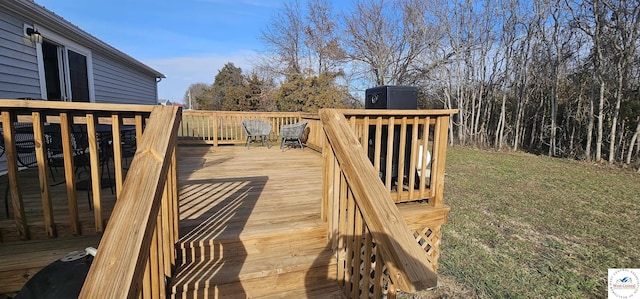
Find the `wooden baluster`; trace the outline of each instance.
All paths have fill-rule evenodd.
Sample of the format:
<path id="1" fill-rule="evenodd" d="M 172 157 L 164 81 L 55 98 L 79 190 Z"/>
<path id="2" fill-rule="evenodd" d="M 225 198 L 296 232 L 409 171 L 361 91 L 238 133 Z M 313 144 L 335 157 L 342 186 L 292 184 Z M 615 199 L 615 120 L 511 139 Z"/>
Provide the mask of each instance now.
<path id="1" fill-rule="evenodd" d="M 113 114 L 111 118 L 112 122 L 112 137 L 113 155 L 115 175 L 116 194 L 116 198 L 119 197 L 122 190 L 123 182 L 124 178 L 122 160 L 122 148 L 121 131 L 122 119 L 117 114 Z"/>
<path id="2" fill-rule="evenodd" d="M 373 279 L 374 285 L 374 291 L 373 298 L 382 298 L 382 288 L 384 280 L 384 276 L 383 271 L 384 262 L 381 255 L 380 249 L 377 245 L 372 252 L 375 256 L 375 266 L 374 273 L 375 275 Z"/>
<path id="3" fill-rule="evenodd" d="M 346 243 L 345 247 L 347 248 L 346 257 L 346 268 L 345 272 L 348 274 L 345 277 L 346 290 L 348 293 L 353 291 L 354 286 L 353 281 L 355 274 L 354 264 L 355 244 L 355 220 L 356 216 L 355 209 L 355 200 L 351 191 L 349 187 L 345 181 L 345 189 L 347 189 L 346 199 L 347 203 L 346 228 L 345 235 L 346 239 L 345 243 Z"/>
<path id="4" fill-rule="evenodd" d="M 371 284 L 372 286 L 371 271 L 372 271 L 371 264 L 371 259 L 373 251 L 373 244 L 371 234 L 367 227 L 364 225 L 364 261 L 363 259 L 364 265 L 364 269 L 362 274 L 364 281 L 361 294 L 360 295 L 360 299 L 365 299 L 370 298 L 371 295 L 369 291 Z"/>
<path id="5" fill-rule="evenodd" d="M 376 128 L 374 151 L 374 167 L 378 174 L 379 172 L 380 174 L 381 167 L 380 162 L 381 164 L 381 160 L 382 134 L 382 117 L 377 117 L 376 122 Z"/>
<path id="6" fill-rule="evenodd" d="M 361 143 L 365 153 L 368 157 L 369 151 L 369 127 L 370 129 L 369 120 L 370 120 L 368 116 L 365 116 L 363 122 L 362 136 Z"/>
<path id="7" fill-rule="evenodd" d="M 68 114 L 63 112 L 59 114 L 62 140 L 62 145 L 64 160 L 65 183 L 67 195 L 67 203 L 69 214 L 70 229 L 73 235 L 78 235 L 81 233 L 80 228 L 78 209 L 76 188 L 75 165 L 71 135 L 71 122 Z"/>
<path id="8" fill-rule="evenodd" d="M 333 210 L 329 208 L 334 206 L 329 202 L 333 198 L 332 196 L 334 188 L 332 177 L 334 173 L 333 166 L 334 157 L 333 156 L 330 148 L 328 145 L 323 147 L 322 153 L 323 163 L 323 175 L 322 180 L 323 188 L 321 208 L 321 218 L 323 221 L 331 223 L 332 215 Z M 331 242 L 334 235 L 331 226 L 328 232 L 328 238 Z"/>
<path id="9" fill-rule="evenodd" d="M 180 212 L 179 207 L 178 178 L 177 150 L 177 146 L 174 147 L 172 154 L 171 168 L 169 173 L 172 183 L 172 192 L 173 198 L 172 202 L 173 228 L 173 234 L 174 238 L 172 243 L 175 244 L 179 237 L 179 228 Z M 175 261 L 175 255 L 173 260 Z"/>
<path id="10" fill-rule="evenodd" d="M 408 196 L 409 200 L 422 199 L 419 197 L 414 197 L 415 195 L 416 173 L 418 154 L 419 149 L 418 142 L 419 119 L 416 115 L 412 121 L 411 144 L 411 152 L 409 170 L 409 191 Z"/>
<path id="11" fill-rule="evenodd" d="M 386 144 L 387 148 L 386 155 L 385 181 L 385 184 L 387 191 L 391 192 L 392 190 L 391 186 L 392 182 L 392 174 L 393 152 L 394 142 L 395 121 L 395 117 L 391 116 L 388 121 L 387 132 L 387 140 Z"/>
<path id="12" fill-rule="evenodd" d="M 422 158 L 423 156 L 421 167 L 421 172 L 419 192 L 419 198 L 426 198 L 427 196 L 431 197 L 431 194 L 426 194 L 426 190 L 427 180 L 431 178 L 431 174 L 427 178 L 427 165 L 430 165 L 429 170 L 432 167 L 431 162 L 427 160 L 427 155 L 429 143 L 429 134 L 431 125 L 430 123 L 431 119 L 427 116 L 424 121 L 424 126 L 422 138 L 422 146 L 423 144 L 422 153 Z"/>
<path id="13" fill-rule="evenodd" d="M 214 111 L 211 115 L 211 116 L 213 120 L 213 141 L 214 147 L 218 147 L 219 146 L 218 141 L 219 136 L 218 127 L 219 126 L 218 121 L 218 114 L 215 112 Z"/>
<path id="14" fill-rule="evenodd" d="M 352 276 L 353 276 L 352 283 L 352 291 L 351 298 L 359 298 L 359 291 L 365 292 L 365 290 L 360 288 L 360 278 L 362 275 L 364 280 L 365 273 L 361 273 L 361 266 L 363 262 L 361 251 L 363 246 L 362 241 L 363 240 L 362 235 L 364 227 L 362 216 L 359 208 L 355 204 L 354 213 L 354 223 L 353 246 L 353 263 L 352 267 L 353 271 Z M 352 201 L 355 203 L 355 200 Z"/>
<path id="15" fill-rule="evenodd" d="M 398 152 L 394 154 L 398 156 L 397 173 L 397 197 L 396 202 L 402 201 L 405 199 L 404 194 L 404 173 L 406 158 L 406 146 L 407 120 L 407 116 L 401 118 L 401 124 L 399 140 L 399 145 Z"/>
<path id="16" fill-rule="evenodd" d="M 161 234 L 162 240 L 161 244 L 163 256 L 163 268 L 161 272 L 167 277 L 171 277 L 172 266 L 173 262 L 171 256 L 171 252 L 173 248 L 172 235 L 173 228 L 171 226 L 172 215 L 170 213 L 170 208 L 172 196 L 171 187 L 172 189 L 171 182 L 170 173 L 166 179 L 163 198 L 162 199 L 160 213 L 161 216 L 159 225 L 161 228 Z"/>
<path id="17" fill-rule="evenodd" d="M 93 114 L 86 114 L 87 125 L 87 129 L 89 148 L 89 154 L 91 173 L 91 184 L 95 225 L 96 232 L 100 233 L 104 232 L 104 220 L 102 215 L 101 194 L 100 162 L 99 151 L 97 141 L 97 134 L 96 132 L 97 120 Z"/>
<path id="18" fill-rule="evenodd" d="M 44 131 L 44 120 L 41 116 L 41 112 L 32 112 L 33 124 L 33 133 L 35 145 L 35 153 L 38 166 L 38 173 L 40 185 L 40 190 L 45 232 L 50 237 L 55 237 L 56 233 L 54 216 L 50 190 L 49 176 L 47 175 L 48 163 L 46 148 L 46 143 Z"/>

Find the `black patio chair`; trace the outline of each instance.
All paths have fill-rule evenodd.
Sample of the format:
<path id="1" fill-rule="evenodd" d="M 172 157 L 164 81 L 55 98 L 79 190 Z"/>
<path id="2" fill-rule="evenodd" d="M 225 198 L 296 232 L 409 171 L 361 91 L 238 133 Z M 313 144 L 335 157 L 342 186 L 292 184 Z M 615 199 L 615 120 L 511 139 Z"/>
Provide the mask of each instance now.
<path id="1" fill-rule="evenodd" d="M 16 149 L 15 153 L 18 165 L 18 171 L 26 170 L 31 167 L 37 166 L 37 161 L 35 153 L 35 143 L 33 129 L 33 125 L 30 123 L 22 123 L 16 122 L 14 125 L 14 141 Z M 5 212 L 8 219 L 9 215 L 9 209 L 8 198 L 10 185 L 7 181 L 4 198 L 5 202 Z M 3 129 L 0 133 L 0 147 L 2 148 L 2 152 L 4 155 L 5 149 L 4 133 Z M 3 170 L 1 174 L 3 176 L 7 175 L 7 171 Z"/>
<path id="2" fill-rule="evenodd" d="M 113 150 L 111 132 L 106 131 L 96 135 L 98 146 L 101 188 L 110 188 L 111 193 L 114 194 L 115 181 L 111 174 L 110 165 L 110 160 L 114 157 Z M 78 171 L 78 180 L 76 183 L 76 190 L 86 191 L 89 203 L 89 208 L 92 209 L 92 184 L 90 172 L 90 165 L 88 133 L 85 125 L 76 125 L 74 128 L 74 138 L 77 147 L 84 148 L 86 160 L 84 160 L 86 164 L 83 171 Z M 80 175 L 87 174 L 87 179 L 80 179 Z M 103 177 L 106 170 L 107 176 L 106 178 Z"/>

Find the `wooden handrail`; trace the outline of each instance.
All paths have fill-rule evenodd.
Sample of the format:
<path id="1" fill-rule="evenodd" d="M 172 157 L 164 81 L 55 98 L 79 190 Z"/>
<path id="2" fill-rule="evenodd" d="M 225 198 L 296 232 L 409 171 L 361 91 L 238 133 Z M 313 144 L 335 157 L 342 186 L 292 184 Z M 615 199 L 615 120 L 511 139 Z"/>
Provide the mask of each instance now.
<path id="1" fill-rule="evenodd" d="M 246 136 L 241 124 L 243 120 L 250 119 L 259 119 L 268 122 L 273 126 L 269 138 L 272 141 L 276 141 L 279 137 L 280 128 L 284 125 L 292 124 L 299 121 L 301 113 L 295 112 L 290 113 L 272 112 L 253 112 L 221 111 L 184 110 L 183 114 L 183 118 L 179 133 L 179 144 L 209 144 L 215 146 L 222 144 L 241 144 L 246 142 Z"/>
<path id="2" fill-rule="evenodd" d="M 78 102 L 62 102 L 48 101 L 26 100 L 0 99 L 3 108 L 7 108 L 18 112 L 22 111 L 55 110 L 80 111 L 84 111 L 88 113 L 105 112 L 105 115 L 110 115 L 116 112 L 120 114 L 127 113 L 133 115 L 137 113 L 144 112 L 150 113 L 155 106 L 151 105 L 119 104 L 86 103 Z"/>
<path id="3" fill-rule="evenodd" d="M 410 230 L 403 220 L 401 215 L 381 181 L 377 172 L 367 157 L 358 139 L 341 111 L 330 109 L 320 110 L 320 115 L 331 153 L 326 154 L 334 155 L 344 179 L 348 185 L 348 189 L 334 190 L 332 192 L 346 193 L 347 197 L 353 197 L 356 206 L 343 209 L 351 214 L 360 212 L 364 223 L 359 225 L 366 227 L 373 238 L 390 274 L 390 279 L 402 291 L 413 292 L 437 285 L 437 275 L 430 268 L 428 264 L 426 254 L 410 234 Z M 359 241 L 353 241 L 359 247 L 349 250 L 360 252 Z M 356 280 L 359 274 L 352 273 Z M 355 226 L 358 226 L 357 216 Z"/>
<path id="4" fill-rule="evenodd" d="M 373 109 L 340 109 L 339 111 L 347 117 L 354 115 L 369 116 L 385 115 L 390 116 L 412 116 L 416 115 L 421 116 L 436 116 L 457 114 L 459 109 L 444 109 L 422 110 L 395 110 Z"/>
<path id="5" fill-rule="evenodd" d="M 167 209 L 175 205 L 163 202 L 173 193 L 169 190 L 175 181 L 175 171 L 170 171 L 175 155 L 178 128 L 180 123 L 181 109 L 177 107 L 165 107 L 159 106 L 154 108 L 131 165 L 121 193 L 110 220 L 80 294 L 80 298 L 132 298 L 140 295 L 144 285 L 151 286 L 143 291 L 143 297 L 152 297 L 166 290 L 164 283 L 167 267 L 164 258 L 168 255 L 161 249 L 174 248 L 164 243 L 174 244 L 175 240 L 157 240 L 166 234 L 171 235 L 174 230 L 173 226 L 166 233 L 157 229 L 168 228 L 164 221 L 172 222 L 177 211 L 166 214 Z M 143 277 L 151 278 L 150 283 L 143 283 Z M 149 274 L 148 268 L 153 269 Z"/>

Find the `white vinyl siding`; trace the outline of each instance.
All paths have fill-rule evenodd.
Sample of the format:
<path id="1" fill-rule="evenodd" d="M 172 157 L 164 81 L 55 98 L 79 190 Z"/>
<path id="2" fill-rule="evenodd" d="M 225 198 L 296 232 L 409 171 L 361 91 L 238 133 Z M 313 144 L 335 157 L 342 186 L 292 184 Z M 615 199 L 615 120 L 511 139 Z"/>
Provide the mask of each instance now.
<path id="1" fill-rule="evenodd" d="M 93 57 L 95 102 L 109 103 L 151 104 L 150 105 L 157 104 L 157 92 L 156 79 L 144 73 L 135 70 L 120 63 L 109 60 L 95 52 Z"/>
<path id="2" fill-rule="evenodd" d="M 34 44 L 23 36 L 23 22 L 12 16 L 0 10 L 0 98 L 8 99 L 21 98 L 33 98 L 37 99 L 41 98 L 40 84 L 39 80 L 37 59 Z"/>

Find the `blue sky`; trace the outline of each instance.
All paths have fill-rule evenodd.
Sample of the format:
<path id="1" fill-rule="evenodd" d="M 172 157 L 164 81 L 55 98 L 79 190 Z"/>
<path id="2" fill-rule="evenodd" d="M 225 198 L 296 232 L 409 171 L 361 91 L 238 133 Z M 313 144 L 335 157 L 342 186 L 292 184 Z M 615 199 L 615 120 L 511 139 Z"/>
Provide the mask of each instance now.
<path id="1" fill-rule="evenodd" d="M 182 101 L 185 92 L 190 84 L 199 82 L 212 83 L 215 75 L 227 62 L 232 62 L 246 72 L 251 69 L 250 61 L 264 47 L 259 38 L 262 31 L 281 7 L 285 1 L 281 0 L 131 0 L 36 0 L 37 3 L 52 11 L 96 37 L 168 76 L 158 84 L 159 98 Z M 301 6 L 306 2 L 300 0 Z M 347 1 L 335 0 L 339 3 Z"/>

